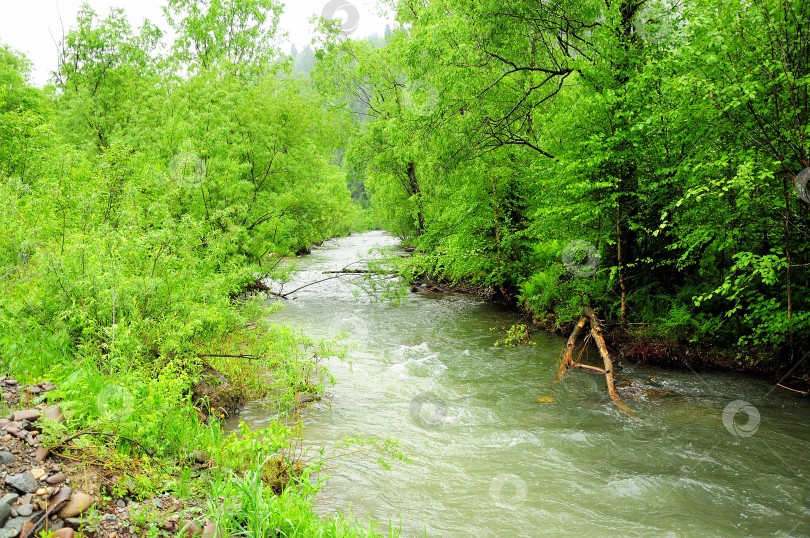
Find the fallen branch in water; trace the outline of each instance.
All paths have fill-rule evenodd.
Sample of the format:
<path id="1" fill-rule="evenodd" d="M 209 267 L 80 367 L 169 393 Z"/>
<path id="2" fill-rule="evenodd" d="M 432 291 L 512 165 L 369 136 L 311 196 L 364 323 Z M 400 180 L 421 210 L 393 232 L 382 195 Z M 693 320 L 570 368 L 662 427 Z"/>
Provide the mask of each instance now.
<path id="1" fill-rule="evenodd" d="M 583 308 L 584 315 L 575 327 L 566 345 L 561 363 L 558 371 L 557 382 L 561 380 L 566 370 L 570 367 L 578 368 L 598 373 L 605 375 L 608 393 L 613 402 L 625 413 L 632 415 L 629 409 L 618 397 L 615 386 L 613 362 L 608 351 L 603 335 L 603 327 L 594 310 L 587 306 Z M 579 335 L 587 323 L 590 323 L 590 334 L 596 344 L 604 363 L 604 368 L 600 368 L 575 362 L 573 358 L 573 352 Z"/>

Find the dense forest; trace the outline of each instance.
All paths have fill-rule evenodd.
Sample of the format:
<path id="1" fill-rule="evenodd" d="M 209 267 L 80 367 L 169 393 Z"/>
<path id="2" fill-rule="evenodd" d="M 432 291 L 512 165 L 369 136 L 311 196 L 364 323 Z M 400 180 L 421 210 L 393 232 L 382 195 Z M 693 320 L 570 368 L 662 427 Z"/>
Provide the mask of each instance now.
<path id="1" fill-rule="evenodd" d="M 205 424 L 210 408 L 199 414 L 189 390 L 205 367 L 224 372 L 236 386 L 239 400 L 272 396 L 279 410 L 295 406 L 301 392 L 318 392 L 325 379 L 317 359 L 341 351 L 267 320 L 266 284 L 285 277 L 283 261 L 328 238 L 374 228 L 388 230 L 416 249 L 402 274 L 488 288 L 523 309 L 541 326 L 566 327 L 587 305 L 599 311 L 613 330 L 668 342 L 722 348 L 752 366 L 786 372 L 808 356 L 810 323 L 810 3 L 805 0 L 755 0 L 738 4 L 714 0 L 523 1 L 389 0 L 397 24 L 378 37 L 355 40 L 338 19 L 321 19 L 313 46 L 287 53 L 279 47 L 281 4 L 276 0 L 168 0 L 164 11 L 174 39 L 148 21 L 135 28 L 121 8 L 98 14 L 86 4 L 60 41 L 58 69 L 43 89 L 30 84 L 31 63 L 12 47 L 0 44 L 0 276 L 0 348 L 4 371 L 59 383 L 54 395 L 72 409 L 72 420 L 54 427 L 54 439 L 89 429 L 127 434 L 117 450 L 183 460 L 197 447 L 220 447 L 231 469 L 249 469 L 251 459 L 294 448 L 295 428 L 278 424 L 263 433 L 270 450 Z M 291 534 L 355 532 L 342 518 L 326 523 L 309 512 L 309 481 L 297 497 L 285 493 L 276 529 L 301 523 Z M 364 448 L 400 458 L 391 444 L 361 441 Z M 112 397 L 130 413 L 114 414 L 98 402 Z M 85 440 L 100 452 L 110 440 Z M 290 481 L 291 469 L 277 470 L 277 480 Z"/>
<path id="2" fill-rule="evenodd" d="M 749 361 L 775 361 L 787 367 L 800 360 L 808 345 L 808 219 L 810 205 L 802 170 L 808 167 L 810 56 L 810 3 L 754 1 L 741 6 L 720 2 L 433 2 L 399 2 L 397 12 L 402 27 L 381 46 L 349 40 L 328 43 L 313 76 L 327 96 L 337 89 L 362 115 L 362 127 L 351 140 L 345 167 L 350 176 L 361 178 L 375 216 L 385 228 L 410 239 L 425 253 L 423 269 L 454 281 L 470 281 L 511 295 L 541 320 L 571 321 L 585 303 L 596 306 L 615 324 L 672 339 L 739 347 L 741 357 Z"/>

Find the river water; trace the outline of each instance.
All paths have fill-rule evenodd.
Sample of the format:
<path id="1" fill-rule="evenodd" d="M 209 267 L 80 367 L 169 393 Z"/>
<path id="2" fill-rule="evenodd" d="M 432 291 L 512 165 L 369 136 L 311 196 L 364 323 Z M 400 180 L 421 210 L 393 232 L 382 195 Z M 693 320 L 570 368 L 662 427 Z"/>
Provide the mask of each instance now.
<path id="1" fill-rule="evenodd" d="M 367 457 L 337 460 L 316 502 L 320 511 L 336 510 L 402 527 L 402 536 L 810 536 L 810 403 L 770 384 L 730 374 L 707 374 L 625 365 L 622 373 L 640 386 L 669 391 L 662 397 L 643 397 L 628 402 L 636 418 L 625 416 L 608 400 L 603 377 L 574 372 L 559 384 L 553 384 L 563 340 L 544 333 L 534 334 L 530 346 L 493 345 L 517 319 L 514 313 L 476 298 L 456 294 L 414 293 L 398 306 L 386 301 L 373 301 L 349 282 L 360 277 L 345 276 L 303 289 L 271 320 L 291 325 L 318 339 L 345 333 L 350 364 L 334 360 L 328 362 L 337 384 L 328 387 L 323 400 L 304 410 L 304 434 L 308 447 L 330 447 L 343 438 L 359 436 L 397 439 L 413 463 L 396 463 L 390 472 Z M 337 270 L 369 256 L 370 247 L 394 247 L 398 241 L 380 231 L 327 242 L 307 257 L 296 260 L 300 270 L 285 291 L 324 278 L 323 271 Z M 258 426 L 268 419 L 260 406 L 246 408 L 241 418 Z"/>

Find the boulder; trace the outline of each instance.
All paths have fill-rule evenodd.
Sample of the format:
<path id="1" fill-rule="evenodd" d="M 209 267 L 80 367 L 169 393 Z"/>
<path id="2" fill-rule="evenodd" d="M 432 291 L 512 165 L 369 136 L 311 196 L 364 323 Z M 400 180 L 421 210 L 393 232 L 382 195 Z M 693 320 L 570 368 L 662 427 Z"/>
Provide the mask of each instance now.
<path id="1" fill-rule="evenodd" d="M 18 422 L 25 420 L 27 420 L 32 423 L 37 421 L 40 418 L 41 414 L 38 410 L 34 409 L 30 409 L 28 410 L 18 411 L 13 414 L 13 421 Z"/>
<path id="2" fill-rule="evenodd" d="M 14 474 L 6 476 L 5 480 L 5 484 L 22 493 L 34 493 L 38 488 L 37 482 L 33 475 L 29 472 L 24 472 L 22 473 Z"/>
<path id="3" fill-rule="evenodd" d="M 194 402 L 202 410 L 204 414 L 209 415 L 222 412 L 227 415 L 235 414 L 244 403 L 243 397 L 239 390 L 231 386 L 226 376 L 213 368 L 207 367 L 201 372 L 198 382 L 192 387 L 192 397 Z"/>
<path id="4" fill-rule="evenodd" d="M 84 493 L 77 492 L 72 494 L 69 501 L 64 506 L 59 513 L 59 517 L 63 519 L 71 518 L 83 513 L 96 503 L 91 496 Z"/>

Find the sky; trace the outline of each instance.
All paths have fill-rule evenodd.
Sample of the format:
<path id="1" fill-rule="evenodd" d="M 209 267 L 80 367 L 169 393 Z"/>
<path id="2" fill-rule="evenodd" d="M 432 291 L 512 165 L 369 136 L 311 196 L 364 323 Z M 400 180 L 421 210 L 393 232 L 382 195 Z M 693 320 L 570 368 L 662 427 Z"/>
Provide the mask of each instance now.
<path id="1" fill-rule="evenodd" d="M 40 87 L 48 81 L 51 72 L 56 69 L 57 59 L 55 40 L 59 41 L 63 34 L 63 22 L 65 31 L 74 25 L 82 0 L 0 0 L 0 42 L 24 53 L 34 64 L 32 82 Z M 344 31 L 355 38 L 364 37 L 375 33 L 382 34 L 387 23 L 393 25 L 393 14 L 381 14 L 375 0 L 286 0 L 280 28 L 289 35 L 281 47 L 288 51 L 293 43 L 299 50 L 311 42 L 313 25 L 308 22 L 312 15 L 322 15 L 329 18 L 341 18 L 344 22 Z M 167 30 L 161 11 L 164 0 L 86 0 L 99 15 L 106 15 L 111 7 L 123 7 L 133 27 L 138 27 L 145 17 Z"/>

